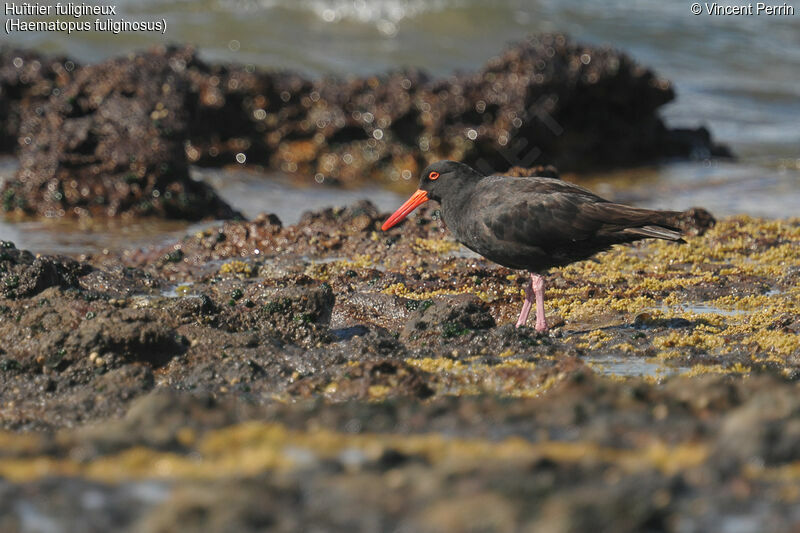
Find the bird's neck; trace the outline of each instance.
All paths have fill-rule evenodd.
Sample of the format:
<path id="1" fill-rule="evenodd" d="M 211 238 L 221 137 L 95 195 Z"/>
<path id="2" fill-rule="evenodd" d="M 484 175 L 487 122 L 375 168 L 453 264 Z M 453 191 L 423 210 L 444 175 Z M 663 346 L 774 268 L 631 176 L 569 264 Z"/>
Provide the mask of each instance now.
<path id="1" fill-rule="evenodd" d="M 453 192 L 440 200 L 442 217 L 446 225 L 453 230 L 455 230 L 455 223 L 460 218 L 459 214 L 463 213 L 467 210 L 477 182 L 466 181 L 458 190 L 451 191 Z"/>

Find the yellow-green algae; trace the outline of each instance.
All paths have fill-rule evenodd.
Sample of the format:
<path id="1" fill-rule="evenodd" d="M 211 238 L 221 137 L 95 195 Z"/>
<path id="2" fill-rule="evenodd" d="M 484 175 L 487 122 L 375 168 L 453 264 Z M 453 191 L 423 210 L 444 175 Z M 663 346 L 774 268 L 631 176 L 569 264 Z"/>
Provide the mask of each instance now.
<path id="1" fill-rule="evenodd" d="M 662 241 L 650 241 L 631 247 L 618 247 L 597 256 L 597 261 L 583 261 L 552 271 L 567 282 L 566 286 L 547 286 L 546 313 L 564 318 L 566 335 L 575 336 L 578 347 L 593 351 L 611 349 L 632 353 L 632 346 L 625 347 L 612 335 L 598 328 L 632 322 L 637 315 L 644 313 L 652 320 L 686 319 L 693 323 L 692 331 L 677 330 L 647 334 L 658 351 L 657 357 L 664 361 L 684 356 L 690 348 L 723 357 L 732 342 L 749 347 L 755 363 L 788 364 L 787 358 L 797 358 L 800 340 L 795 332 L 773 327 L 776 318 L 782 316 L 800 316 L 800 285 L 786 273 L 800 270 L 800 219 L 766 220 L 738 216 L 720 222 L 702 237 L 687 237 L 687 244 L 679 245 Z M 499 308 L 502 319 L 514 320 L 519 304 L 519 287 L 513 286 L 500 289 L 467 286 L 455 288 L 421 291 L 402 283 L 394 283 L 383 292 L 416 299 L 469 292 Z M 693 290 L 726 293 L 729 285 L 739 283 L 742 287 L 706 301 L 686 298 Z M 717 364 L 693 369 L 693 373 L 719 372 L 722 367 Z M 747 374 L 749 368 L 740 364 L 730 366 L 725 372 Z M 703 303 L 695 309 L 693 303 Z"/>
<path id="2" fill-rule="evenodd" d="M 765 220 L 739 216 L 721 221 L 703 236 L 686 237 L 686 245 L 651 240 L 632 246 L 619 246 L 593 259 L 554 270 L 547 288 L 546 313 L 564 320 L 563 336 L 575 347 L 593 354 L 615 353 L 661 365 L 664 370 L 646 378 L 657 380 L 683 366 L 680 373 L 691 376 L 722 373 L 747 377 L 754 366 L 772 364 L 784 368 L 784 374 L 800 365 L 799 338 L 794 330 L 774 326 L 779 317 L 800 316 L 800 285 L 788 274 L 800 270 L 800 219 Z M 522 292 L 517 275 L 506 270 L 492 271 L 478 285 L 453 275 L 461 261 L 439 261 L 435 270 L 420 268 L 418 258 L 408 258 L 406 269 L 419 274 L 383 288 L 384 293 L 419 300 L 470 292 L 489 304 L 498 323 L 514 321 L 518 313 Z M 446 376 L 448 394 L 504 393 L 509 388 L 498 382 L 496 366 L 443 358 L 407 359 L 408 363 L 430 372 Z M 613 329 L 639 322 L 640 316 L 648 350 L 621 337 Z M 541 383 L 529 384 L 513 391 L 514 396 L 537 396 L 548 388 Z M 443 238 L 441 247 L 419 243 L 413 250 L 421 254 L 451 249 L 453 242 Z M 675 320 L 689 321 L 690 326 L 661 328 L 648 326 Z M 709 361 L 686 359 L 704 353 Z M 751 358 L 751 363 L 741 359 L 742 350 Z M 737 352 L 736 360 L 725 361 Z"/>
<path id="3" fill-rule="evenodd" d="M 490 365 L 476 362 L 479 358 L 473 357 L 462 359 L 439 357 L 425 357 L 421 358 L 407 358 L 405 362 L 426 372 L 442 376 L 441 393 L 462 396 L 489 394 L 498 394 L 504 396 L 522 398 L 538 397 L 567 376 L 564 374 L 549 375 L 544 377 L 533 373 L 537 368 L 537 363 L 514 359 L 507 359 L 497 364 Z M 512 354 L 505 353 L 500 355 L 507 358 Z"/>
<path id="4" fill-rule="evenodd" d="M 12 482 L 23 482 L 48 476 L 76 476 L 108 482 L 147 478 L 178 479 L 213 479 L 255 475 L 269 471 L 291 470 L 305 465 L 298 463 L 296 450 L 305 450 L 318 459 L 335 458 L 344 451 L 359 450 L 367 460 L 377 460 L 387 449 L 422 457 L 437 468 L 453 472 L 463 472 L 485 464 L 517 464 L 522 467 L 542 458 L 569 463 L 592 461 L 612 463 L 629 472 L 655 468 L 668 475 L 702 464 L 708 457 L 707 445 L 689 442 L 668 445 L 655 437 L 636 448 L 620 448 L 606 447 L 590 442 L 547 441 L 534 443 L 518 437 L 501 440 L 449 438 L 437 433 L 404 435 L 372 433 L 356 434 L 335 432 L 326 429 L 292 430 L 279 423 L 248 422 L 209 432 L 201 437 L 185 436 L 188 445 L 193 440 L 191 454 L 182 454 L 155 450 L 139 446 L 87 461 L 43 455 L 16 457 L 0 457 L 0 476 Z M 23 435 L 0 434 L 0 441 L 10 443 L 16 450 L 27 443 L 14 444 L 14 440 L 30 438 Z"/>
<path id="5" fill-rule="evenodd" d="M 667 293 L 689 287 L 719 284 L 725 276 L 756 276 L 777 280 L 784 276 L 788 268 L 800 266 L 800 222 L 795 220 L 783 221 L 767 221 L 739 217 L 719 223 L 703 237 L 690 237 L 684 246 L 662 241 L 651 241 L 639 247 L 619 247 L 598 256 L 598 261 L 584 261 L 559 269 L 564 279 L 589 283 L 599 291 L 613 289 L 614 296 L 586 298 L 586 284 L 580 284 L 565 289 L 551 288 L 547 289 L 548 305 L 567 319 L 588 315 L 607 308 L 632 312 L 639 312 L 660 304 L 675 305 L 681 302 L 674 299 L 658 299 L 646 293 Z M 777 301 L 781 294 L 769 294 L 760 296 L 727 296 L 717 302 L 730 308 L 757 309 L 767 302 Z M 759 253 L 749 253 L 756 241 L 767 237 L 788 242 Z M 785 295 L 797 307 L 797 285 Z M 737 236 L 729 237 L 732 228 L 738 229 Z"/>
<path id="6" fill-rule="evenodd" d="M 563 320 L 563 337 L 576 348 L 597 354 L 614 353 L 663 363 L 665 371 L 674 372 L 675 365 L 691 365 L 686 375 L 713 373 L 748 375 L 752 365 L 738 361 L 724 362 L 734 344 L 749 351 L 753 365 L 800 366 L 797 333 L 773 326 L 778 316 L 800 316 L 800 287 L 785 273 L 800 266 L 800 219 L 768 221 L 741 216 L 723 220 L 701 237 L 688 237 L 685 245 L 651 240 L 632 246 L 619 246 L 592 259 L 554 270 L 547 288 L 546 313 Z M 460 246 L 447 236 L 441 239 L 415 239 L 405 260 L 399 263 L 387 256 L 367 254 L 322 263 L 312 262 L 304 273 L 323 282 L 352 271 L 379 268 L 402 271 L 406 278 L 375 290 L 392 295 L 418 300 L 469 293 L 489 303 L 498 324 L 515 320 L 523 293 L 518 273 L 492 267 L 479 278 L 463 276 L 463 267 L 469 261 L 447 256 Z M 448 376 L 440 392 L 451 394 L 477 394 L 489 392 L 521 396 L 538 396 L 549 387 L 541 383 L 502 383 L 502 366 L 481 364 L 468 359 L 425 357 L 406 362 L 431 373 Z M 628 325 L 641 316 L 644 324 L 683 318 L 692 324 L 690 328 L 646 328 L 649 350 L 646 354 L 635 344 L 614 334 L 609 328 Z M 712 355 L 717 361 L 687 363 L 690 352 Z M 512 360 L 507 363 L 532 372 L 535 364 Z M 370 397 L 380 400 L 391 393 L 385 389 L 370 390 Z M 435 268 L 423 266 L 433 260 Z"/>
<path id="7" fill-rule="evenodd" d="M 191 285 L 187 284 L 183 284 L 177 286 L 174 291 L 178 296 L 183 297 L 187 296 L 191 294 L 192 289 Z"/>
<path id="8" fill-rule="evenodd" d="M 457 242 L 450 239 L 432 239 L 416 238 L 413 247 L 416 251 L 429 254 L 433 253 L 441 255 L 451 253 L 460 249 L 461 245 Z"/>
<path id="9" fill-rule="evenodd" d="M 222 265 L 219 270 L 219 274 L 232 274 L 242 278 L 248 278 L 254 276 L 256 272 L 252 265 L 240 260 L 232 260 Z"/>
<path id="10" fill-rule="evenodd" d="M 483 300 L 488 302 L 493 301 L 499 298 L 507 298 L 514 299 L 518 298 L 523 294 L 521 289 L 514 287 L 507 287 L 500 291 L 494 290 L 480 290 L 470 286 L 455 287 L 451 289 L 440 289 L 425 291 L 417 291 L 410 289 L 403 283 L 395 283 L 384 289 L 384 293 L 415 300 L 423 300 L 445 295 L 472 294 Z"/>
<path id="11" fill-rule="evenodd" d="M 306 267 L 305 272 L 306 275 L 322 282 L 329 282 L 333 276 L 342 275 L 347 271 L 359 269 L 370 269 L 376 267 L 376 258 L 369 254 L 361 254 L 355 256 L 351 259 L 339 259 L 332 261 L 319 262 L 313 261 Z"/>
<path id="12" fill-rule="evenodd" d="M 598 257 L 598 261 L 587 261 L 556 270 L 549 287 L 546 313 L 564 318 L 564 338 L 581 350 L 621 352 L 631 357 L 644 357 L 640 347 L 601 328 L 611 325 L 630 324 L 641 314 L 645 324 L 659 320 L 684 319 L 692 322 L 691 330 L 649 329 L 646 334 L 656 352 L 645 359 L 669 363 L 693 349 L 711 353 L 724 363 L 696 364 L 682 374 L 689 376 L 718 373 L 745 376 L 753 372 L 749 362 L 726 361 L 731 344 L 747 347 L 753 363 L 798 364 L 798 334 L 773 326 L 778 316 L 800 317 L 800 286 L 786 273 L 800 269 L 800 220 L 767 221 L 738 217 L 721 222 L 703 237 L 690 237 L 686 245 L 650 241 L 633 247 L 619 247 Z M 280 424 L 251 422 L 197 436 L 190 429 L 181 433 L 179 439 L 192 453 L 179 454 L 138 447 L 84 462 L 69 457 L 28 454 L 38 448 L 35 436 L 0 433 L 0 476 L 13 481 L 25 481 L 49 475 L 77 475 L 105 481 L 159 477 L 163 478 L 212 479 L 299 467 L 296 449 L 308 450 L 313 457 L 329 458 L 351 449 L 360 450 L 366 458 L 376 459 L 388 448 L 425 457 L 433 465 L 454 469 L 469 469 L 481 464 L 501 461 L 522 466 L 542 457 L 565 463 L 590 460 L 613 462 L 630 471 L 656 467 L 668 474 L 699 465 L 708 459 L 708 447 L 695 441 L 668 445 L 658 440 L 646 440 L 636 448 L 618 449 L 585 442 L 531 442 L 516 438 L 500 441 L 448 438 L 441 435 L 352 434 L 320 429 L 296 432 Z M 544 365 L 515 358 L 514 350 L 506 349 L 497 354 L 503 361 L 492 365 L 465 356 L 406 358 L 405 363 L 444 378 L 441 393 L 459 395 L 494 393 L 506 396 L 538 396 L 563 379 L 558 372 L 534 375 Z M 472 283 L 449 289 L 427 290 L 411 278 L 384 288 L 384 292 L 422 300 L 442 294 L 473 293 L 490 303 L 498 323 L 516 317 L 521 294 L 516 275 L 502 271 L 476 288 Z M 349 269 L 373 268 L 381 259 L 366 255 L 312 266 L 329 275 Z M 758 468 L 751 471 L 752 478 L 794 481 L 800 476 L 800 462 L 773 468 Z M 370 385 L 369 399 L 380 400 L 392 393 L 388 385 Z M 693 290 L 720 288 L 719 294 L 689 298 Z M 449 269 L 430 270 L 432 277 L 447 271 L 444 280 L 451 278 Z M 415 247 L 418 254 L 429 254 L 427 242 Z M 560 354 L 538 356 L 537 361 L 559 358 Z M 447 262 L 448 269 L 455 268 L 456 262 Z M 738 282 L 742 287 L 726 290 Z M 764 249 L 763 241 L 773 242 Z"/>

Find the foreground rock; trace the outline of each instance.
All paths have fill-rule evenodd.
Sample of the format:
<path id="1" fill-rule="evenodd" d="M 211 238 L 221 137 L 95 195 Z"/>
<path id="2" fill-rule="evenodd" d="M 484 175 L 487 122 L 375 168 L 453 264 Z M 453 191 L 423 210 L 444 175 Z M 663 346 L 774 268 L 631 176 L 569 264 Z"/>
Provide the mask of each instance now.
<path id="1" fill-rule="evenodd" d="M 92 270 L 90 266 L 65 257 L 36 257 L 29 252 L 17 250 L 11 242 L 5 241 L 0 241 L 0 270 L 3 282 L 0 290 L 3 297 L 10 299 L 30 297 L 40 293 L 46 289 L 54 286 L 66 289 L 79 287 L 78 279 Z"/>
<path id="2" fill-rule="evenodd" d="M 268 523 L 287 529 L 463 531 L 478 524 L 489 530 L 595 531 L 599 522 L 612 530 L 719 531 L 734 515 L 761 530 L 791 531 L 796 522 L 798 379 L 800 372 L 800 328 L 796 281 L 799 270 L 800 220 L 767 221 L 740 217 L 723 220 L 681 244 L 647 241 L 550 273 L 546 309 L 556 328 L 551 336 L 513 327 L 525 278 L 466 253 L 446 238 L 435 211 L 424 210 L 388 233 L 377 232 L 385 216 L 365 201 L 346 208 L 307 213 L 297 225 L 283 226 L 274 215 L 225 224 L 150 250 L 76 260 L 34 256 L 4 243 L 0 257 L 0 425 L 0 529 L 14 531 L 35 511 L 71 529 L 194 530 L 200 515 L 211 530 L 259 531 Z M 707 216 L 697 209 L 686 213 L 685 222 L 702 224 Z"/>
<path id="3" fill-rule="evenodd" d="M 798 385 L 768 376 L 743 380 L 719 377 L 673 379 L 660 386 L 636 380 L 623 382 L 601 379 L 579 364 L 560 368 L 568 377 L 543 398 L 510 400 L 490 397 L 443 397 L 424 402 L 338 403 L 305 402 L 259 406 L 188 393 L 152 393 L 134 402 L 126 416 L 99 426 L 51 434 L 17 435 L 0 433 L 4 446 L 0 464 L 0 526 L 5 531 L 24 530 L 33 519 L 52 520 L 63 530 L 192 531 L 263 531 L 266 523 L 273 530 L 377 531 L 396 530 L 458 532 L 478 529 L 507 532 L 525 530 L 567 532 L 612 531 L 717 531 L 734 519 L 760 530 L 789 533 L 797 526 L 797 478 L 791 467 L 800 457 L 795 446 L 775 455 L 775 443 L 764 437 L 775 427 L 792 426 L 797 413 Z M 775 401 L 792 406 L 764 419 L 748 415 Z M 747 435 L 731 431 L 747 419 Z"/>
<path id="4" fill-rule="evenodd" d="M 155 216 L 194 220 L 205 218 L 232 218 L 239 215 L 207 185 L 190 179 L 184 148 L 188 135 L 187 83 L 163 54 L 143 54 L 79 69 L 68 82 L 45 102 L 35 100 L 23 109 L 19 137 L 20 167 L 14 179 L 4 183 L 1 192 L 4 210 L 50 217 L 99 215 L 114 216 Z"/>
<path id="5" fill-rule="evenodd" d="M 4 243 L 0 257 L 0 336 L 0 364 L 5 385 L 0 392 L 4 426 L 18 429 L 55 427 L 119 413 L 127 400 L 152 388 L 154 371 L 162 388 L 245 395 L 257 404 L 279 398 L 380 399 L 394 396 L 417 398 L 482 393 L 525 396 L 542 394 L 559 382 L 561 361 L 575 357 L 602 368 L 606 363 L 652 375 L 717 373 L 731 376 L 763 371 L 790 378 L 800 375 L 797 310 L 792 291 L 798 263 L 792 248 L 800 243 L 798 222 L 724 221 L 682 245 L 654 242 L 619 248 L 590 261 L 554 271 L 548 281 L 547 310 L 556 335 L 543 337 L 529 328 L 514 329 L 524 276 L 460 252 L 460 246 L 442 237 L 442 225 L 430 210 L 385 234 L 377 231 L 384 216 L 366 202 L 347 207 L 306 214 L 298 225 L 283 227 L 275 216 L 262 216 L 251 222 L 230 222 L 164 247 L 83 261 L 32 255 Z M 91 393 L 101 382 L 107 394 L 96 398 Z M 119 387 L 121 401 L 109 401 Z"/>

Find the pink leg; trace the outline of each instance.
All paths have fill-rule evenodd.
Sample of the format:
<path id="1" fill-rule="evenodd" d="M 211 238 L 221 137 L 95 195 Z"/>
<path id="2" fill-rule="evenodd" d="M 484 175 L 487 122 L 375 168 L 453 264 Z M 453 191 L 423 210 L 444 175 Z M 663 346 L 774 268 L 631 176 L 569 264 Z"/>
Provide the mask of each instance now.
<path id="1" fill-rule="evenodd" d="M 540 332 L 545 332 L 548 328 L 546 321 L 544 306 L 544 285 L 545 285 L 543 276 L 531 273 L 531 286 L 535 295 L 536 303 L 536 322 L 535 329 Z"/>
<path id="2" fill-rule="evenodd" d="M 525 287 L 525 298 L 522 309 L 517 322 L 516 327 L 518 328 L 526 324 L 532 305 L 535 294 L 531 282 Z"/>

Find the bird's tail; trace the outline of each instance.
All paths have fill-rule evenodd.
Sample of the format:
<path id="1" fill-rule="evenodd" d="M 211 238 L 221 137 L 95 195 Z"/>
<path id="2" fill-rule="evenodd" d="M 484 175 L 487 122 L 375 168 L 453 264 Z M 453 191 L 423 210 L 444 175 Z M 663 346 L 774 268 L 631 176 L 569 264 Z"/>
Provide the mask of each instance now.
<path id="1" fill-rule="evenodd" d="M 668 211 L 644 209 L 620 204 L 609 203 L 593 204 L 590 209 L 596 217 L 604 221 L 607 233 L 622 233 L 641 238 L 655 238 L 673 241 L 682 242 L 682 230 L 676 223 L 677 217 L 682 213 L 675 211 Z"/>
<path id="2" fill-rule="evenodd" d="M 648 225 L 646 226 L 627 228 L 623 230 L 624 233 L 628 233 L 645 237 L 655 238 L 679 242 L 685 242 L 682 238 L 682 234 L 681 232 L 670 227 L 665 227 L 658 225 Z"/>

